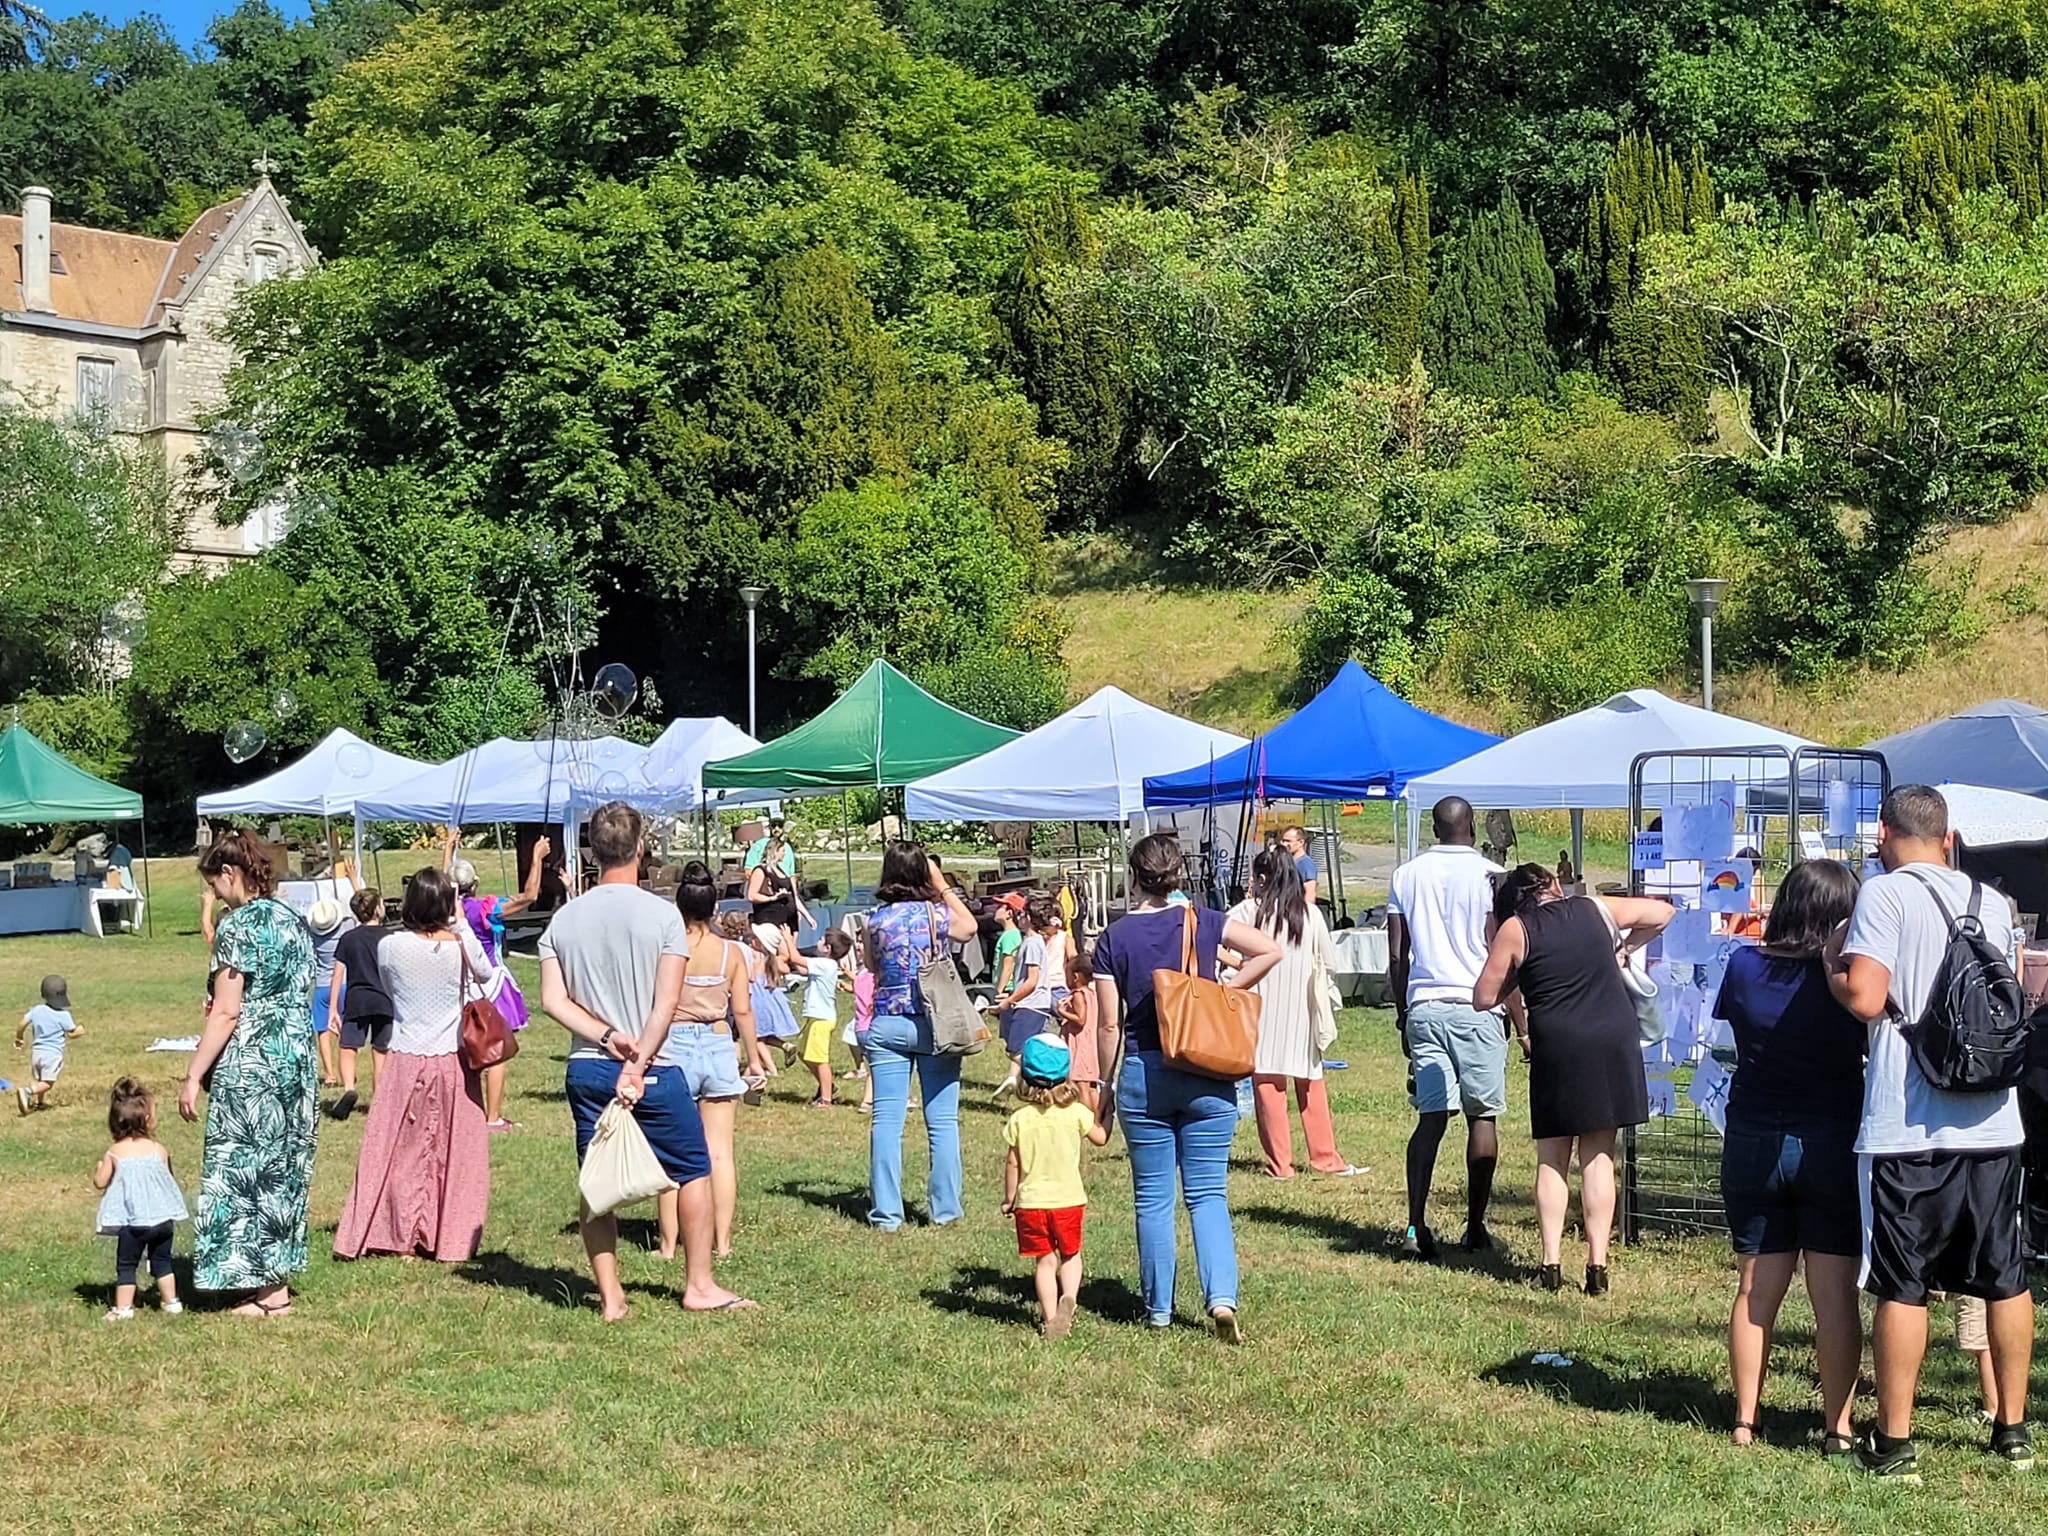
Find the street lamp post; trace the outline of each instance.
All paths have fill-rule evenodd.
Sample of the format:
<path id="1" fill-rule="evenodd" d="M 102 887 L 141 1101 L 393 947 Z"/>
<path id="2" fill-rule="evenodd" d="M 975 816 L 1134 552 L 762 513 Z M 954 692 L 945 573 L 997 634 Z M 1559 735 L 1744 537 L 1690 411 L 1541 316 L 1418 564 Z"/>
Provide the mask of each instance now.
<path id="1" fill-rule="evenodd" d="M 747 613 L 748 669 L 748 734 L 758 739 L 756 697 L 756 608 L 766 589 L 756 586 L 743 586 L 739 592 Z"/>
<path id="2" fill-rule="evenodd" d="M 1713 683 L 1712 621 L 1729 584 L 1725 579 L 1709 578 L 1688 579 L 1684 584 L 1701 624 L 1701 650 L 1703 707 L 1710 712 L 1714 710 Z"/>

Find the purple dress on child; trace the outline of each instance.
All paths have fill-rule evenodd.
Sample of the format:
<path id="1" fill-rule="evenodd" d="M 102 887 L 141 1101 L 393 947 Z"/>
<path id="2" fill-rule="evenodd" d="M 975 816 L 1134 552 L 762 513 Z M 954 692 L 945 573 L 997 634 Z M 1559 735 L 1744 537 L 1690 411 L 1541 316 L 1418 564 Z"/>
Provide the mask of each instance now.
<path id="1" fill-rule="evenodd" d="M 497 1008 L 509 1029 L 516 1031 L 523 1029 L 529 1021 L 528 1009 L 521 992 L 503 958 L 503 928 L 500 897 L 465 897 L 460 905 L 464 919 L 493 964 L 492 975 L 479 979 L 482 992 Z"/>

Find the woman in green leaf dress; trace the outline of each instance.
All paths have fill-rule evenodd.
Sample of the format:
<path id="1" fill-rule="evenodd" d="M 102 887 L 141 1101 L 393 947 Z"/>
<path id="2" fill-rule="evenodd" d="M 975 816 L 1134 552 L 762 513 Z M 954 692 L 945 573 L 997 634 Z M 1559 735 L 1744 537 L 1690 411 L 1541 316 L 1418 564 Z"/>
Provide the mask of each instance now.
<path id="1" fill-rule="evenodd" d="M 270 864 L 249 832 L 236 831 L 216 842 L 200 859 L 200 873 L 229 914 L 218 923 L 213 949 L 214 991 L 199 1046 L 179 1096 L 180 1114 L 193 1121 L 203 1085 L 208 1095 L 201 1176 L 193 1236 L 194 1282 L 200 1291 L 248 1291 L 253 1295 L 233 1311 L 248 1317 L 277 1317 L 290 1311 L 289 1275 L 305 1270 L 309 1193 L 317 1127 L 317 1078 L 308 1011 L 314 976 L 313 944 L 303 920 L 273 896 Z"/>

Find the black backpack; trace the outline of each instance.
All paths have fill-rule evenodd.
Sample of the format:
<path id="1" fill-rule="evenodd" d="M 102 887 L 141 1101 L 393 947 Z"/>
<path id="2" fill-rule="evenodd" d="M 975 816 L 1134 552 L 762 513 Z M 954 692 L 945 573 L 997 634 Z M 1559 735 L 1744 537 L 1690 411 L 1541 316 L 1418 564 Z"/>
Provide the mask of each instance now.
<path id="1" fill-rule="evenodd" d="M 1950 1092 L 1987 1093 L 2017 1088 L 2026 1071 L 2029 1047 L 2030 1023 L 2018 980 L 2005 954 L 1988 940 L 1979 917 L 1984 887 L 1973 880 L 1969 907 L 1961 917 L 1951 916 L 1935 884 L 1916 874 L 1948 924 L 1948 943 L 1922 1018 L 1903 1030 L 1924 1078 L 1934 1087 Z"/>

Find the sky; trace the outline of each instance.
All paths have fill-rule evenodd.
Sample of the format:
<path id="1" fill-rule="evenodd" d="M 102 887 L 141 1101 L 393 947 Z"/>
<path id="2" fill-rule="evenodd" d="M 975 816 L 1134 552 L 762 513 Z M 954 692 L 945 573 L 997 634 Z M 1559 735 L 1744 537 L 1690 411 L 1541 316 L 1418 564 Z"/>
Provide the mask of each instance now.
<path id="1" fill-rule="evenodd" d="M 30 0 L 52 20 L 63 19 L 90 12 L 118 24 L 145 14 L 161 17 L 174 37 L 189 47 L 200 42 L 210 22 L 217 15 L 233 9 L 238 0 L 95 0 Z M 295 18 L 308 14 L 307 0 L 271 0 L 273 7 L 288 17 Z"/>

